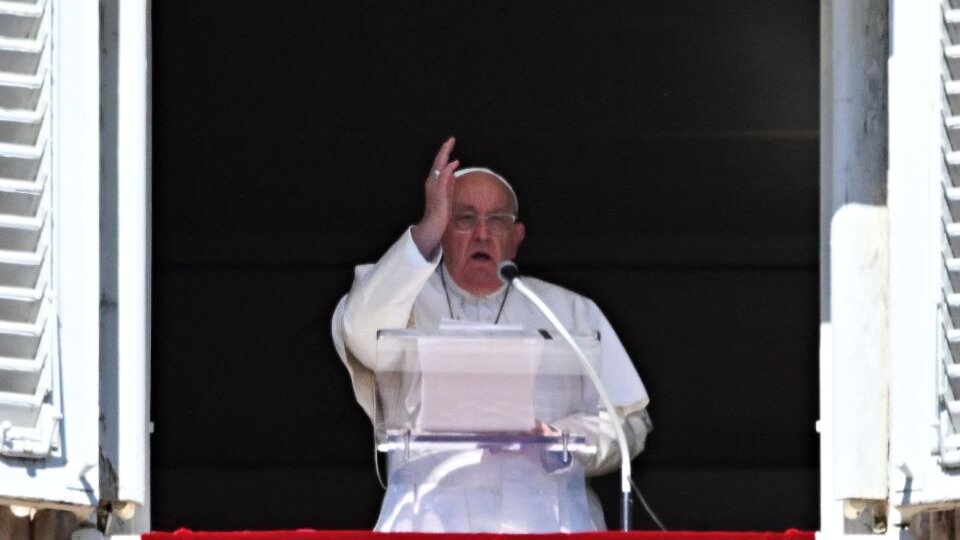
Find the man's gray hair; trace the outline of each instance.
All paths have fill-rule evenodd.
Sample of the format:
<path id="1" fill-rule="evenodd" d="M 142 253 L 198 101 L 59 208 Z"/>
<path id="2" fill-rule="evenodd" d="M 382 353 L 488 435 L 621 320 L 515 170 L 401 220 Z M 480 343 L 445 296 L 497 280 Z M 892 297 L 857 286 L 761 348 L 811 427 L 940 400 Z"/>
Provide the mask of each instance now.
<path id="1" fill-rule="evenodd" d="M 501 175 L 491 169 L 483 167 L 469 167 L 455 171 L 454 176 L 458 178 L 467 174 L 476 173 L 482 173 L 487 174 L 496 178 L 500 181 L 507 190 L 510 201 L 512 211 L 516 216 L 518 213 L 518 199 L 516 194 L 510 183 Z"/>

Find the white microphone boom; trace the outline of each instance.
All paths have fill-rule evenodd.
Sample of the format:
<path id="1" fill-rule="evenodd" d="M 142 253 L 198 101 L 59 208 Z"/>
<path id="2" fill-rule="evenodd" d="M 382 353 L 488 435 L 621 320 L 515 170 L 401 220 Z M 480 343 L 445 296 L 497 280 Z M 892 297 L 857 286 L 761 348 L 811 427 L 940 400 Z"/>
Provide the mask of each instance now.
<path id="1" fill-rule="evenodd" d="M 630 527 L 629 499 L 631 488 L 631 466 L 629 450 L 626 441 L 626 436 L 617 413 L 596 371 L 589 362 L 585 354 L 553 312 L 534 292 L 527 288 L 520 278 L 517 265 L 512 261 L 503 261 L 498 266 L 499 275 L 505 281 L 512 284 L 514 288 L 527 297 L 544 315 L 575 352 L 589 378 L 596 389 L 613 425 L 621 456 L 621 491 L 622 495 L 621 514 L 622 531 L 628 531 Z"/>

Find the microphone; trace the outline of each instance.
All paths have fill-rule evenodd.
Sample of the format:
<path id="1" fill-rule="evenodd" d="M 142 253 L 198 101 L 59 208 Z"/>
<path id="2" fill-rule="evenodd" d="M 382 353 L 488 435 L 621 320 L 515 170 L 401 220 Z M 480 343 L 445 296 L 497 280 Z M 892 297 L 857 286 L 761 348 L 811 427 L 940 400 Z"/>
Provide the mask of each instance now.
<path id="1" fill-rule="evenodd" d="M 523 280 L 519 278 L 519 271 L 517 266 L 513 261 L 507 260 L 498 264 L 498 272 L 501 278 L 519 292 L 525 296 L 535 305 L 554 327 L 571 348 L 580 362 L 584 372 L 595 388 L 602 404 L 611 419 L 621 457 L 621 527 L 623 531 L 630 531 L 630 508 L 631 466 L 629 451 L 626 441 L 626 436 L 615 408 L 611 401 L 597 372 L 590 363 L 585 354 L 556 315 L 536 293 L 526 286 Z"/>
<path id="2" fill-rule="evenodd" d="M 516 263 L 510 260 L 506 260 L 498 263 L 498 274 L 503 281 L 509 283 L 519 276 L 519 271 Z"/>

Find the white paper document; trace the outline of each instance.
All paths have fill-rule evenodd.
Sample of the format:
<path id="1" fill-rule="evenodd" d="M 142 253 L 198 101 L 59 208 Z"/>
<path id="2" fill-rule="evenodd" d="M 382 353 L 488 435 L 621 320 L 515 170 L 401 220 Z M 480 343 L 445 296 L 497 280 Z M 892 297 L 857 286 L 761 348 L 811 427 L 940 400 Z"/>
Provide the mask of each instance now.
<path id="1" fill-rule="evenodd" d="M 466 324 L 454 322 L 450 324 L 441 324 L 441 330 L 437 335 L 418 340 L 418 352 L 422 377 L 421 384 L 421 408 L 417 427 L 420 432 L 465 432 L 529 431 L 535 427 L 534 404 L 534 383 L 544 344 L 541 338 L 517 332 L 515 336 L 471 336 L 463 334 L 465 329 L 490 330 L 508 330 L 502 326 Z M 444 329 L 456 330 L 456 335 L 444 336 Z"/>

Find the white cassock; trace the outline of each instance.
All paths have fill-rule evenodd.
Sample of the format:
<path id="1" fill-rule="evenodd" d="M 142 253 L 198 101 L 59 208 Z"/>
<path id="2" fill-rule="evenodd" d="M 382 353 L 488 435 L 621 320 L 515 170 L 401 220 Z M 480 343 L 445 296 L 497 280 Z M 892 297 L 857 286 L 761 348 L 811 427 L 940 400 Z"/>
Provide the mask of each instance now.
<path id="1" fill-rule="evenodd" d="M 587 435 L 597 443 L 597 454 L 580 457 L 568 465 L 544 463 L 543 457 L 525 452 L 494 452 L 482 450 L 424 453 L 403 461 L 388 455 L 388 486 L 375 531 L 394 531 L 519 533 L 604 530 L 605 526 L 597 498 L 585 484 L 584 475 L 600 475 L 620 467 L 620 457 L 610 417 L 603 410 L 597 414 L 545 419 L 555 427 Z M 477 297 L 458 287 L 448 274 L 442 280 L 441 252 L 429 261 L 418 251 L 409 229 L 376 264 L 357 266 L 351 291 L 339 302 L 331 325 L 335 347 L 350 373 L 356 398 L 369 417 L 374 420 L 374 369 L 377 351 L 377 330 L 408 327 L 412 323 L 419 329 L 436 329 L 444 317 L 493 324 L 503 303 L 499 323 L 534 329 L 551 329 L 550 323 L 527 298 L 504 287 L 487 297 Z M 651 425 L 645 409 L 650 398 L 621 342 L 601 311 L 591 300 L 556 285 L 525 276 L 524 283 L 544 300 L 571 333 L 600 333 L 600 375 L 626 433 L 632 457 L 640 453 Z"/>

